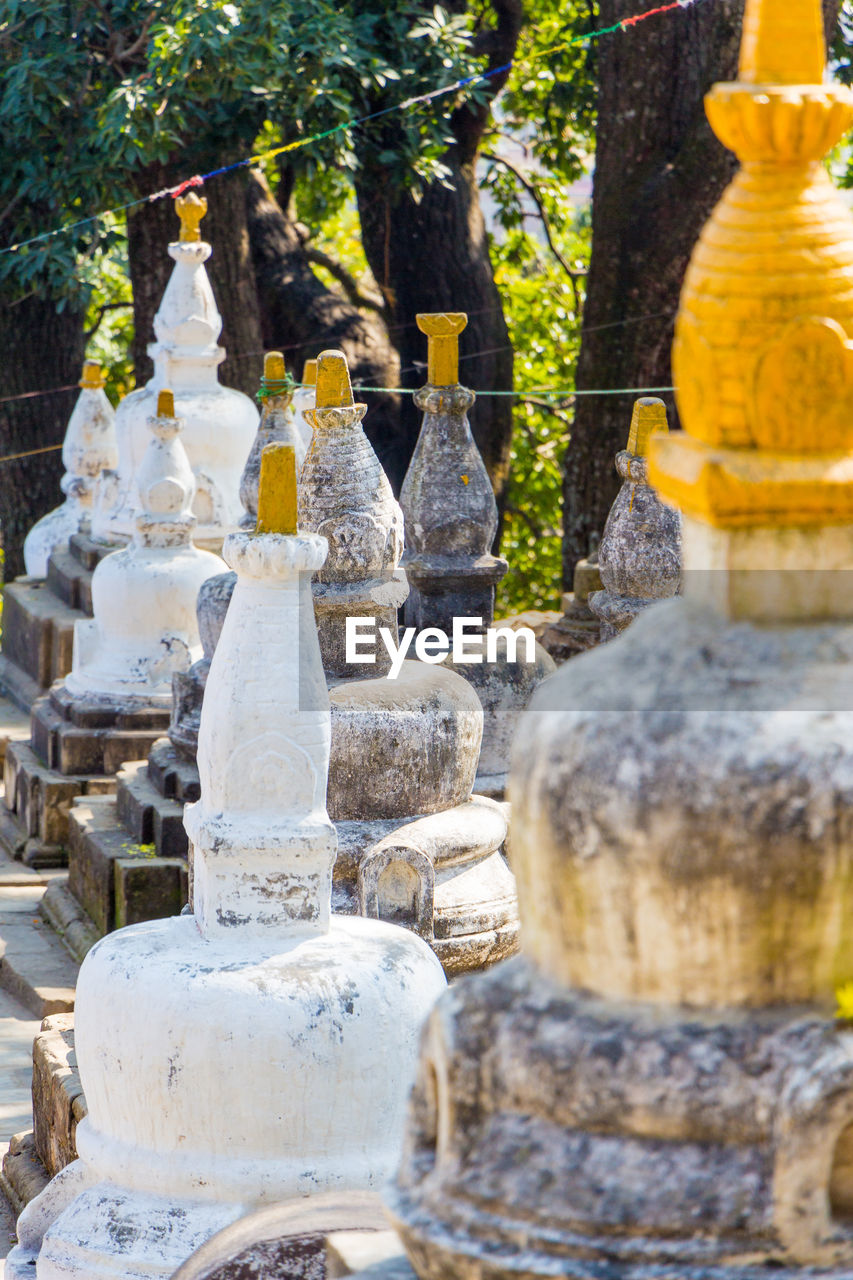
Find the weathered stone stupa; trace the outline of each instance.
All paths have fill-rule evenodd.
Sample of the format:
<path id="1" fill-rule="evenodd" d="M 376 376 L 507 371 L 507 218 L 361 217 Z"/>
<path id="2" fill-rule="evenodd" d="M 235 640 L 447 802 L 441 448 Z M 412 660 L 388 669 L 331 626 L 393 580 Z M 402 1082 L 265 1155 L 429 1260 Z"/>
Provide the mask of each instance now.
<path id="1" fill-rule="evenodd" d="M 344 355 L 330 350 L 319 356 L 315 411 L 307 415 L 314 429 L 299 486 L 300 524 L 329 538 L 329 559 L 314 581 L 314 606 L 332 705 L 332 746 L 328 810 L 338 829 L 339 849 L 335 872 L 334 908 L 407 923 L 429 941 L 449 975 L 490 963 L 515 950 L 517 923 L 513 879 L 500 851 L 507 832 L 502 807 L 485 797 L 472 795 L 482 731 L 482 707 L 469 684 L 451 671 L 419 661 L 392 662 L 390 651 L 378 634 L 363 658 L 346 659 L 347 620 L 373 618 L 377 632 L 383 626 L 392 645 L 398 643 L 397 612 L 408 592 L 399 564 L 403 546 L 403 518 L 387 479 L 360 424 L 367 408 L 354 402 Z"/>
<path id="2" fill-rule="evenodd" d="M 310 440 L 310 432 L 306 425 L 298 421 L 293 405 L 294 393 L 292 380 L 288 381 L 284 360 L 281 352 L 269 352 L 265 355 L 263 376 L 259 393 L 262 411 L 257 433 L 241 477 L 240 486 L 240 498 L 245 513 L 241 519 L 241 527 L 254 529 L 257 517 L 258 486 L 262 452 L 267 444 L 275 442 L 293 444 L 298 475 L 301 470 Z"/>
<path id="3" fill-rule="evenodd" d="M 401 490 L 407 549 L 403 561 L 411 589 L 405 608 L 405 621 L 418 629 L 435 628 L 452 637 L 456 620 L 466 620 L 469 662 L 447 660 L 446 665 L 467 679 L 476 690 L 484 711 L 483 735 L 475 787 L 479 793 L 502 798 L 505 789 L 511 739 L 518 719 L 538 683 L 556 669 L 552 659 L 530 636 L 529 650 L 523 639 L 505 628 L 490 656 L 484 637 L 494 620 L 495 585 L 507 571 L 508 563 L 490 552 L 498 526 L 498 510 L 491 483 L 466 416 L 476 395 L 458 383 L 458 339 L 468 320 L 463 313 L 417 315 L 417 325 L 428 337 L 428 384 L 415 394 L 415 402 L 424 412 L 422 429 Z"/>
<path id="4" fill-rule="evenodd" d="M 103 389 L 105 384 L 98 362 L 86 360 L 80 383 L 81 392 L 68 423 L 62 451 L 65 473 L 60 483 L 66 501 L 38 521 L 29 532 L 24 543 L 24 555 L 27 574 L 38 579 L 46 577 L 48 560 L 52 551 L 80 531 L 89 532 L 96 483 L 102 470 L 117 466 L 117 453 L 113 409 Z"/>
<path id="5" fill-rule="evenodd" d="M 274 446 L 265 454 L 257 533 L 231 534 L 223 550 L 239 579 L 211 668 L 200 734 L 201 798 L 185 815 L 194 850 L 194 912 L 112 933 L 91 951 L 81 970 L 77 991 L 77 1057 L 89 1114 L 77 1127 L 78 1158 L 26 1210 L 18 1223 L 19 1244 L 7 1261 L 6 1278 L 145 1280 L 167 1276 L 215 1231 L 258 1205 L 327 1191 L 369 1189 L 381 1184 L 395 1164 L 420 1023 L 445 983 L 440 967 L 423 941 L 386 923 L 330 916 L 331 876 L 337 839 L 324 807 L 330 738 L 329 703 L 313 617 L 310 574 L 322 566 L 328 546 L 322 536 L 296 533 L 295 460 L 290 446 Z"/>
<path id="6" fill-rule="evenodd" d="M 513 852 L 523 923 L 523 958 L 457 986 L 435 1011 L 427 1032 L 406 1154 L 392 1203 L 419 1277 L 675 1277 L 679 1280 L 846 1277 L 853 1275 L 853 1032 L 834 1018 L 836 989 L 853 979 L 853 807 L 853 596 L 853 225 L 820 160 L 853 123 L 850 90 L 826 84 L 820 0 L 747 0 L 739 80 L 715 87 L 706 101 L 710 121 L 743 164 L 700 239 L 687 276 L 676 330 L 675 369 L 685 433 L 652 439 L 649 480 L 684 512 L 685 595 L 644 610 L 623 637 L 567 664 L 536 698 L 519 731 L 512 760 Z"/>
<path id="7" fill-rule="evenodd" d="M 664 402 L 655 398 L 644 398 L 635 402 L 627 448 L 616 456 L 616 469 L 624 481 L 609 514 L 599 550 L 599 566 L 603 589 L 590 595 L 589 606 L 600 622 L 601 640 L 606 642 L 621 633 L 652 602 L 675 595 L 681 584 L 681 514 L 662 502 L 648 482 L 648 446 L 653 432 L 669 432 Z"/>
<path id="8" fill-rule="evenodd" d="M 226 533 L 238 524 L 242 511 L 239 495 L 240 478 L 258 426 L 258 413 L 247 396 L 219 384 L 217 370 L 226 353 L 217 343 L 222 323 L 204 265 L 211 253 L 211 246 L 201 239 L 199 225 L 207 209 L 207 201 L 192 192 L 174 201 L 181 223 L 180 239 L 167 248 L 175 266 L 154 321 L 156 341 L 147 349 L 154 362 L 154 373 L 146 386 L 131 393 L 120 405 L 116 417 L 118 468 L 103 475 L 92 523 L 93 537 L 108 543 L 128 541 L 132 535 L 138 500 L 136 476 L 148 443 L 147 420 L 153 412 L 158 392 L 165 387 L 173 390 L 178 413 L 185 422 L 184 444 L 197 484 L 192 509 L 197 521 L 193 535 L 196 544 L 217 552 Z"/>
<path id="9" fill-rule="evenodd" d="M 141 503 L 132 544 L 100 561 L 92 579 L 94 618 L 76 622 L 72 672 L 33 707 L 31 754 L 68 783 L 63 822 L 56 813 L 53 844 L 64 846 L 70 798 L 85 793 L 93 777 L 103 779 L 97 791 L 115 790 L 114 774 L 124 761 L 143 757 L 169 724 L 172 674 L 188 669 L 201 652 L 194 606 L 201 582 L 225 568 L 219 557 L 192 546 L 194 476 L 180 439 L 182 421 L 175 417 L 173 395 L 166 389 L 158 394 L 157 414 L 149 420 L 149 447 L 136 480 Z M 32 808 L 46 803 L 40 770 L 15 747 L 6 754 L 6 803 L 15 810 L 28 831 L 33 824 Z M 49 856 L 49 850 L 34 850 L 34 854 Z"/>

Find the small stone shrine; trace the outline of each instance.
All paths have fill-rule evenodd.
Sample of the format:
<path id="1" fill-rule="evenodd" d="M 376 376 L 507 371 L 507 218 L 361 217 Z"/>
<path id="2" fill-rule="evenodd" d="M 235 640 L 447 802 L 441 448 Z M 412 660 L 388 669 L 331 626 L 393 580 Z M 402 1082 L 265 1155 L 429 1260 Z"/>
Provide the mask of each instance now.
<path id="1" fill-rule="evenodd" d="M 300 524 L 329 538 L 328 561 L 314 583 L 314 606 L 332 705 L 332 747 L 328 807 L 338 829 L 339 849 L 334 878 L 334 910 L 388 918 L 413 928 L 430 943 L 449 975 L 496 961 L 516 949 L 517 918 L 513 879 L 500 850 L 506 835 L 506 818 L 498 803 L 472 794 L 482 731 L 482 709 L 469 683 L 445 668 L 407 659 L 393 667 L 389 650 L 377 633 L 371 656 L 347 662 L 345 636 L 348 618 L 374 618 L 394 645 L 398 640 L 397 611 L 408 589 L 399 565 L 403 544 L 403 518 L 388 481 L 361 425 L 366 406 L 354 403 L 345 356 L 330 350 L 319 356 L 315 412 L 306 414 L 314 430 L 299 486 Z"/>
<path id="2" fill-rule="evenodd" d="M 24 541 L 24 556 L 27 576 L 45 579 L 50 553 L 78 532 L 89 533 L 95 486 L 102 470 L 116 466 L 117 458 L 114 411 L 104 391 L 105 382 L 98 362 L 86 360 L 80 384 L 81 391 L 69 421 L 62 449 L 62 456 L 65 472 L 60 483 L 66 501 L 35 523 Z"/>
<path id="3" fill-rule="evenodd" d="M 648 482 L 648 451 L 652 432 L 669 432 L 664 402 L 655 398 L 644 398 L 635 402 L 627 448 L 616 456 L 616 469 L 624 481 L 609 514 L 599 549 L 599 567 L 603 590 L 589 595 L 589 607 L 599 620 L 602 641 L 610 640 L 620 633 L 652 602 L 677 594 L 681 584 L 681 513 L 662 502 Z"/>
<path id="4" fill-rule="evenodd" d="M 10 744 L 5 763 L 6 802 L 29 838 L 27 861 L 61 858 L 67 835 L 67 809 L 74 795 L 115 790 L 114 775 L 124 761 L 142 758 L 169 724 L 172 673 L 188 669 L 201 652 L 194 607 L 201 582 L 223 570 L 221 559 L 192 545 L 194 476 L 179 436 L 183 423 L 176 417 L 171 392 L 159 392 L 156 415 L 149 420 L 150 443 L 136 481 L 142 506 L 136 517 L 136 532 L 131 545 L 101 560 L 92 579 L 94 618 L 76 622 L 71 673 L 33 706 L 31 744 Z M 59 783 L 62 805 L 53 804 L 45 773 Z"/>
<path id="5" fill-rule="evenodd" d="M 853 808 L 853 596 L 853 223 L 820 160 L 853 124 L 851 90 L 826 83 L 820 0 L 747 0 L 739 82 L 717 85 L 706 99 L 710 123 L 743 164 L 699 240 L 684 285 L 673 352 L 684 432 L 651 439 L 649 480 L 684 515 L 685 595 L 644 610 L 623 637 L 567 664 L 536 697 L 519 730 L 512 759 L 513 851 L 523 925 L 523 957 L 458 985 L 440 1003 L 427 1028 L 404 1161 L 391 1197 L 393 1209 L 420 1280 L 521 1280 L 549 1276 L 744 1280 L 851 1277 L 853 1267 L 853 1030 L 835 1017 L 836 991 L 853 980 Z"/>
<path id="6" fill-rule="evenodd" d="M 259 395 L 262 405 L 262 411 L 257 433 L 243 471 L 240 483 L 240 499 L 245 512 L 240 521 L 241 527 L 254 529 L 257 518 L 258 484 L 262 452 L 267 444 L 275 442 L 293 444 L 298 475 L 301 471 L 310 441 L 310 431 L 305 423 L 299 424 L 292 402 L 294 397 L 293 382 L 288 380 L 283 355 L 279 352 L 272 351 L 265 354 L 263 375 Z"/>
<path id="7" fill-rule="evenodd" d="M 92 522 L 93 537 L 106 543 L 125 542 L 132 536 L 138 501 L 135 479 L 148 443 L 147 420 L 154 411 L 158 390 L 168 387 L 174 392 L 177 412 L 185 423 L 183 442 L 197 482 L 192 511 L 197 521 L 192 537 L 196 545 L 218 552 L 225 534 L 238 524 L 242 511 L 239 495 L 240 477 L 258 427 L 258 413 L 248 396 L 219 384 L 217 370 L 226 353 L 217 343 L 222 324 L 204 264 L 211 255 L 211 246 L 202 240 L 199 227 L 208 205 L 192 191 L 174 201 L 181 224 L 180 239 L 167 247 L 175 266 L 154 321 L 155 342 L 147 349 L 154 363 L 154 374 L 146 385 L 127 396 L 118 408 L 115 425 L 118 447 L 118 467 L 103 474 Z"/>
<path id="8" fill-rule="evenodd" d="M 445 984 L 440 966 L 421 939 L 384 922 L 330 915 L 336 836 L 324 805 L 331 736 L 329 703 L 313 615 L 310 574 L 323 566 L 328 544 L 317 534 L 297 533 L 295 464 L 292 447 L 278 445 L 264 453 L 257 533 L 232 533 L 223 552 L 239 577 L 210 672 L 199 738 L 200 800 L 185 811 L 194 853 L 194 912 L 113 932 L 88 954 L 77 987 L 76 1050 L 88 1111 L 77 1127 L 78 1160 L 66 1167 L 26 1209 L 18 1222 L 18 1244 L 6 1260 L 6 1279 L 143 1280 L 167 1277 L 217 1230 L 262 1204 L 331 1192 L 380 1187 L 395 1167 L 421 1023 Z"/>
<path id="9" fill-rule="evenodd" d="M 476 395 L 458 383 L 458 340 L 468 320 L 463 313 L 417 315 L 417 325 L 428 338 L 428 384 L 415 394 L 415 403 L 424 413 L 422 428 L 399 498 L 405 519 L 407 550 L 402 562 L 411 588 L 404 612 L 406 623 L 418 629 L 435 628 L 452 637 L 455 619 L 469 620 L 468 645 L 472 661 L 455 663 L 449 657 L 445 665 L 467 679 L 475 689 L 484 709 L 484 729 L 475 787 L 479 793 L 501 798 L 505 790 L 511 740 L 519 717 L 537 685 L 556 668 L 548 653 L 533 641 L 533 658 L 525 653 L 526 643 L 507 629 L 496 640 L 494 656 L 490 661 L 482 635 L 494 622 L 495 585 L 507 571 L 507 562 L 490 553 L 498 526 L 498 511 L 491 483 L 466 417 Z"/>

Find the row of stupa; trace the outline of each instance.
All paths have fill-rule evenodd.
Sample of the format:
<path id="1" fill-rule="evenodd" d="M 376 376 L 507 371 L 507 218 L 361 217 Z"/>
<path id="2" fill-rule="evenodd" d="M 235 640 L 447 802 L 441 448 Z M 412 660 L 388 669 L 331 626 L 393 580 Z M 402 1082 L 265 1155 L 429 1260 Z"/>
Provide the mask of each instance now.
<path id="1" fill-rule="evenodd" d="M 203 202 L 193 195 L 178 201 L 183 238 L 168 249 L 176 264 L 156 323 L 155 378 L 121 405 L 115 427 L 120 442 L 118 476 L 101 466 L 110 459 L 111 413 L 95 370 L 88 366 L 65 446 L 67 502 L 38 525 L 28 540 L 30 554 L 47 553 L 47 572 L 70 553 L 98 546 L 95 533 L 116 534 L 103 515 L 103 492 L 139 504 L 131 545 L 103 544 L 89 583 L 93 617 L 75 619 L 71 670 L 33 705 L 31 742 L 11 744 L 6 759 L 6 804 L 21 822 L 31 862 L 69 852 L 69 885 L 54 882 L 43 909 L 81 957 L 96 937 L 132 920 L 155 917 L 180 907 L 189 893 L 183 805 L 198 798 L 197 733 L 206 677 L 235 582 L 211 548 L 221 542 L 228 502 L 208 503 L 214 466 L 206 459 L 204 431 L 230 425 L 223 434 L 234 456 L 245 426 L 253 433 L 238 487 L 242 524 L 255 523 L 261 450 L 271 440 L 293 443 L 298 463 L 301 524 L 330 538 L 330 558 L 314 584 L 321 648 L 333 706 L 330 809 L 341 840 L 335 875 L 336 909 L 403 919 L 430 941 L 450 973 L 495 961 L 514 949 L 517 930 L 514 884 L 503 854 L 506 812 L 487 796 L 503 794 L 512 724 L 537 683 L 554 668 L 541 650 L 525 663 L 500 660 L 465 669 L 475 688 L 448 664 L 406 660 L 390 680 L 391 657 L 380 649 L 371 665 L 346 662 L 344 644 L 347 617 L 371 615 L 397 638 L 397 612 L 409 592 L 402 570 L 403 515 L 361 426 L 365 406 L 355 405 L 343 356 L 324 352 L 295 397 L 277 352 L 266 358 L 260 424 L 247 398 L 218 386 L 219 320 L 204 267 L 210 248 L 198 239 Z M 458 339 L 464 315 L 418 317 L 429 342 L 429 382 L 418 398 L 426 418 L 402 495 L 411 534 L 406 570 L 414 584 L 408 607 L 413 625 L 446 624 L 458 612 L 492 622 L 495 584 L 507 566 L 489 551 L 497 524 L 497 506 L 466 416 L 474 395 L 458 385 Z M 134 442 L 144 413 L 148 445 L 133 469 Z M 178 390 L 161 387 L 168 375 Z"/>
<path id="2" fill-rule="evenodd" d="M 510 790 L 524 952 L 442 994 L 427 1023 L 401 1164 L 386 1199 L 409 1258 L 363 1273 L 430 1280 L 651 1280 L 848 1280 L 853 1273 L 853 1035 L 835 1016 L 836 992 L 853 982 L 850 814 L 853 717 L 845 696 L 853 654 L 847 574 L 853 567 L 851 389 L 853 226 L 820 161 L 853 123 L 853 93 L 827 83 L 820 0 L 747 0 L 739 82 L 716 86 L 706 101 L 713 127 L 743 162 L 694 251 L 677 318 L 674 359 L 684 433 L 651 437 L 648 480 L 663 500 L 682 512 L 685 567 L 683 595 L 646 609 L 620 638 L 569 663 L 538 692 L 515 737 Z M 188 819 L 203 871 L 195 887 L 198 931 L 190 917 L 122 931 L 98 945 L 81 974 L 81 1071 L 92 1106 L 80 1133 L 81 1158 L 25 1214 L 7 1277 L 166 1276 L 176 1257 L 244 1206 L 290 1196 L 293 1247 L 310 1222 L 311 1194 L 329 1186 L 322 1137 L 338 1143 L 339 1188 L 371 1185 L 347 1160 L 380 1098 L 387 1021 L 364 1052 L 348 1036 L 370 963 L 358 966 L 341 1015 L 339 975 L 356 937 L 341 923 L 316 1027 L 304 1029 L 301 983 L 311 992 L 316 968 L 298 961 L 315 944 L 287 919 L 288 940 L 256 941 L 265 901 L 244 908 L 244 948 L 219 942 L 210 888 L 233 846 L 218 760 L 240 742 L 217 739 L 206 700 L 201 725 L 202 795 Z M 295 568 L 320 566 L 326 548 L 316 536 L 295 535 L 292 500 L 284 519 L 259 520 L 274 532 L 232 538 L 225 553 L 240 577 L 208 680 L 228 692 L 246 664 L 244 644 L 273 660 L 267 623 L 311 646 L 314 680 L 301 708 L 296 665 L 277 682 L 283 753 L 305 755 L 304 782 L 288 813 L 268 815 L 295 908 L 313 898 L 304 883 L 325 828 L 318 790 L 328 756 L 330 722 L 307 588 L 299 604 Z M 230 1271 L 186 1263 L 180 1279 L 261 1274 L 270 1249 L 251 1250 L 251 1220 L 233 1229 Z M 430 996 L 442 983 L 428 956 L 404 937 Z M 403 995 L 395 1012 L 401 1042 L 418 1013 Z M 396 939 L 387 931 L 370 942 L 385 968 Z M 345 1063 L 324 1036 L 333 1009 Z M 142 1102 L 155 1079 L 163 1097 L 153 1114 Z M 235 1062 L 257 1082 L 231 1082 Z M 268 1219 L 257 1222 L 258 1241 L 268 1246 Z M 147 1075 L 132 1069 L 144 1044 Z M 354 1102 L 341 1134 L 338 1108 Z M 234 1114 L 220 1119 L 224 1087 Z M 212 1035 L 231 1016 L 228 1038 Z"/>

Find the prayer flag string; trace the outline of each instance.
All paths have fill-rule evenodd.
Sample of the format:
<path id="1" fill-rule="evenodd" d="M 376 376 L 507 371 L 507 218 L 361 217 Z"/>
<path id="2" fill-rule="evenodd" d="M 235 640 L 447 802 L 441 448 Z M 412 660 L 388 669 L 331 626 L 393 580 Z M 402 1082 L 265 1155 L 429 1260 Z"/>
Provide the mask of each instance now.
<path id="1" fill-rule="evenodd" d="M 392 113 L 404 111 L 456 92 L 472 84 L 481 82 L 511 70 L 517 59 L 482 73 L 456 80 L 451 84 L 408 99 L 364 116 L 345 121 L 327 130 L 293 141 L 202 174 L 194 175 L 173 186 L 164 188 L 149 195 L 44 232 L 0 249 L 0 255 L 17 252 L 29 246 L 143 205 L 169 196 L 176 198 L 186 191 L 220 175 L 306 147 L 343 131 L 360 126 Z M 651 18 L 679 9 L 686 9 L 699 4 L 703 0 L 673 0 L 604 28 L 573 37 L 523 60 L 526 64 L 547 57 L 570 47 L 589 43 L 609 34 L 626 31 Z"/>

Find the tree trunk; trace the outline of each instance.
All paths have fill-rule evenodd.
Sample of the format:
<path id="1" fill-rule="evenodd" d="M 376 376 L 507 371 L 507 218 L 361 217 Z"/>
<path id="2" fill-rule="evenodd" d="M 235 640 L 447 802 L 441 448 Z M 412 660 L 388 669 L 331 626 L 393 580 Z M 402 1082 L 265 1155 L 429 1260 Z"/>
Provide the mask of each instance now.
<path id="1" fill-rule="evenodd" d="M 16 299 L 7 292 L 0 296 L 0 349 L 4 353 L 0 381 L 0 456 L 62 443 L 77 395 L 84 354 L 84 319 L 82 311 L 69 306 L 59 313 L 54 302 L 31 296 Z M 35 522 L 64 500 L 59 484 L 63 469 L 60 450 L 0 463 L 0 524 L 4 554 L 4 581 L 8 581 L 24 572 L 23 540 Z M 24 393 L 71 385 L 70 390 L 55 394 L 1 402 Z"/>
<path id="2" fill-rule="evenodd" d="M 419 203 L 408 192 L 392 189 L 382 170 L 364 169 L 356 184 L 364 249 L 373 273 L 391 307 L 391 335 L 399 350 L 403 386 L 416 389 L 426 381 L 426 339 L 417 328 L 414 317 L 420 312 L 465 311 L 470 321 L 460 340 L 460 379 L 474 390 L 512 390 L 513 356 L 499 292 L 494 281 L 473 161 L 462 165 L 456 149 L 443 160 L 451 170 L 451 189 L 437 183 L 428 187 Z M 512 427 L 512 403 L 509 397 L 480 397 L 471 415 L 472 429 L 500 503 L 507 481 Z M 404 396 L 397 432 L 388 447 L 388 473 L 395 490 L 399 491 L 418 437 L 421 417 L 410 396 Z"/>
<path id="3" fill-rule="evenodd" d="M 578 390 L 671 386 L 670 357 L 676 309 L 684 276 L 697 237 L 735 171 L 736 160 L 714 136 L 704 114 L 703 97 L 715 81 L 736 79 L 744 0 L 716 0 L 601 38 L 598 51 L 599 79 L 597 144 L 592 216 L 592 254 L 576 383 Z M 614 468 L 614 455 L 625 446 L 634 396 L 628 393 L 617 396 L 579 398 L 565 466 L 563 563 L 565 584 L 570 587 L 575 562 L 587 553 L 591 534 L 601 532 L 620 482 Z M 646 9 L 645 0 L 600 0 L 601 25 L 606 27 Z M 823 0 L 829 30 L 837 23 L 839 0 Z M 666 395 L 672 425 L 677 425 L 672 394 Z"/>
<path id="4" fill-rule="evenodd" d="M 226 358 L 219 370 L 220 382 L 252 396 L 257 392 L 263 361 L 261 329 L 246 220 L 245 193 L 248 173 L 243 169 L 216 177 L 203 191 L 208 201 L 208 212 L 201 226 L 202 237 L 212 245 L 213 252 L 206 266 L 223 324 L 220 344 L 226 349 Z M 174 265 L 167 251 L 168 244 L 178 238 L 180 226 L 172 197 L 165 197 L 131 211 L 128 216 L 128 240 L 130 275 L 133 289 L 135 334 L 132 349 L 137 386 L 144 385 L 154 370 L 146 347 L 154 341 L 153 321 Z M 148 192 L 174 185 L 187 176 L 186 162 L 165 167 L 151 166 L 137 187 Z"/>
<path id="5" fill-rule="evenodd" d="M 476 175 L 477 158 L 482 136 L 490 118 L 490 101 L 458 107 L 450 121 L 454 142 L 442 158 L 450 172 L 444 183 L 429 184 L 417 202 L 408 190 L 392 185 L 378 157 L 383 149 L 400 150 L 399 125 L 391 114 L 376 133 L 367 135 L 356 147 L 360 166 L 356 186 L 364 249 L 374 276 L 383 292 L 391 313 L 390 332 L 400 354 L 403 386 L 422 386 L 426 376 L 426 341 L 414 321 L 418 312 L 463 311 L 470 319 L 460 341 L 460 377 L 472 390 L 511 391 L 513 384 L 513 353 L 490 258 Z M 505 85 L 524 19 L 522 0 L 492 0 L 477 13 L 481 26 L 473 40 L 476 51 L 486 56 L 490 78 L 485 84 L 492 97 Z M 508 474 L 513 417 L 511 397 L 481 397 L 471 415 L 473 433 L 491 478 L 501 515 Z M 401 486 L 419 433 L 420 416 L 410 396 L 404 396 L 397 437 L 389 443 L 389 476 L 397 492 Z M 467 0 L 448 0 L 447 9 L 457 13 L 469 8 Z M 372 110 L 389 105 L 380 98 L 372 106 Z"/>
<path id="6" fill-rule="evenodd" d="M 323 348 L 339 348 L 346 354 L 353 382 L 361 382 L 365 385 L 396 387 L 399 382 L 399 359 L 389 340 L 386 326 L 378 314 L 361 310 L 337 293 L 327 288 L 313 272 L 294 224 L 278 204 L 261 174 L 253 174 L 247 190 L 248 220 L 265 346 L 283 350 L 289 367 L 297 379 L 301 378 L 304 359 L 316 357 Z M 388 444 L 397 438 L 400 400 L 398 395 L 357 393 L 369 406 L 364 428 L 387 472 L 392 457 Z"/>

